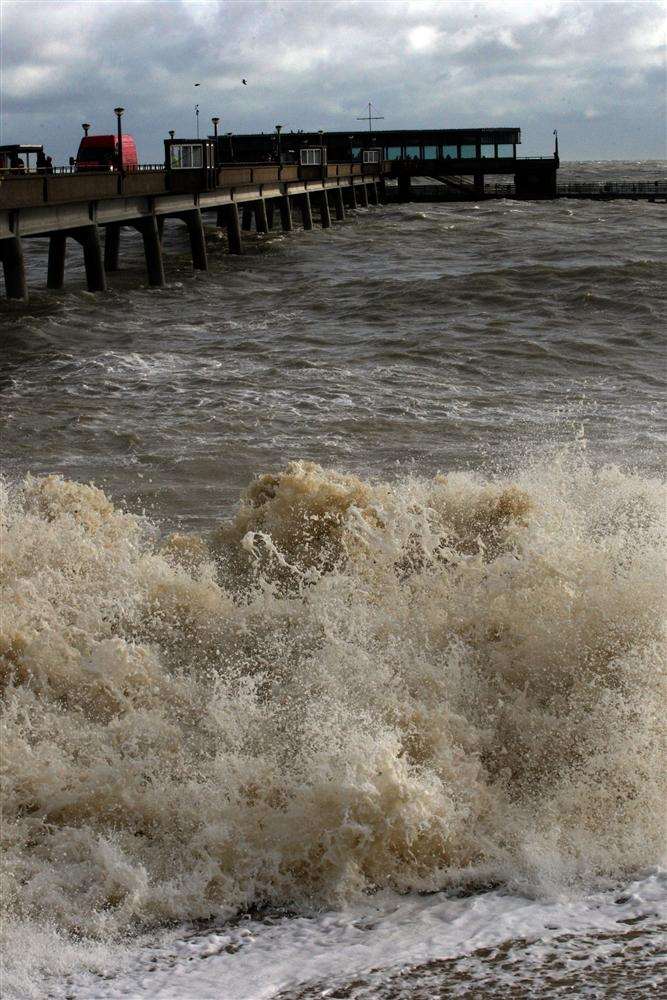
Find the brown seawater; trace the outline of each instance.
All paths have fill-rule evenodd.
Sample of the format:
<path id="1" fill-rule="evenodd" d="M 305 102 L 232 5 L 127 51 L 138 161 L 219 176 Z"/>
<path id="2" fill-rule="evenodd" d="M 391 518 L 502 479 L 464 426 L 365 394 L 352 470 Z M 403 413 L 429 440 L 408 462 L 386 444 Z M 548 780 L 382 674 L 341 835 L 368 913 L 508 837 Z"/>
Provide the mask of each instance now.
<path id="1" fill-rule="evenodd" d="M 223 938 L 241 913 L 298 923 L 377 899 L 447 900 L 462 890 L 465 920 L 492 904 L 510 915 L 516 900 L 533 900 L 537 935 L 545 901 L 598 899 L 601 912 L 630 880 L 654 879 L 664 855 L 664 515 L 662 387 L 665 205 L 564 201 L 387 206 L 360 212 L 333 230 L 252 238 L 247 256 L 231 259 L 212 230 L 209 274 L 192 278 L 180 229 L 168 229 L 168 288 L 143 289 L 138 247 L 128 235 L 125 267 L 102 298 L 82 291 L 80 267 L 66 295 L 36 294 L 28 307 L 3 306 L 3 609 L 0 639 L 4 688 L 4 822 L 6 930 L 17 954 L 9 984 L 16 995 L 40 995 L 43 970 L 127 961 L 97 946 L 173 922 L 212 920 Z M 458 959 L 434 938 L 428 955 L 409 947 L 405 920 L 405 975 L 426 991 L 456 963 L 462 986 L 494 995 L 472 944 Z M 295 957 L 292 970 L 244 995 L 237 975 L 230 996 L 321 995 L 320 969 L 300 970 Z M 406 995 L 380 945 L 381 984 L 359 960 L 358 997 Z M 530 933 L 509 921 L 506 931 L 521 969 L 540 965 L 548 994 L 550 954 L 534 949 Z M 50 980 L 54 995 L 142 995 L 144 970 L 118 987 Z M 43 277 L 45 244 L 33 242 L 32 287 Z M 181 979 L 177 996 L 200 996 L 209 986 Z M 348 923 L 337 923 L 341 970 Z M 667 900 L 651 889 L 647 915 Z M 414 927 L 427 911 L 415 903 Z"/>

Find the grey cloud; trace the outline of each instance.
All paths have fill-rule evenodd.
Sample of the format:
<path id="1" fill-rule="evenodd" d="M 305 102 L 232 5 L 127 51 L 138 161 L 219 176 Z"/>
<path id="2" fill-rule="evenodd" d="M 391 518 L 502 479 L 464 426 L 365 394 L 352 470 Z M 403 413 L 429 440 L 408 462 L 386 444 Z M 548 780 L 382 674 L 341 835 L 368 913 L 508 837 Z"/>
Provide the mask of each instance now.
<path id="1" fill-rule="evenodd" d="M 184 135 L 194 129 L 194 102 L 200 103 L 203 124 L 214 114 L 222 115 L 225 131 L 270 130 L 278 120 L 290 128 L 351 128 L 369 98 L 384 112 L 386 127 L 516 124 L 522 126 L 527 150 L 549 152 L 553 126 L 559 129 L 569 157 L 664 157 L 664 49 L 659 48 L 665 8 L 663 3 L 486 3 L 256 2 L 199 3 L 115 2 L 60 3 L 5 0 L 2 6 L 2 141 L 43 141 L 62 163 L 76 148 L 83 119 L 105 130 L 113 127 L 112 107 L 119 102 L 127 108 L 126 125 L 135 135 L 144 161 L 162 158 L 162 138 L 172 126 Z"/>

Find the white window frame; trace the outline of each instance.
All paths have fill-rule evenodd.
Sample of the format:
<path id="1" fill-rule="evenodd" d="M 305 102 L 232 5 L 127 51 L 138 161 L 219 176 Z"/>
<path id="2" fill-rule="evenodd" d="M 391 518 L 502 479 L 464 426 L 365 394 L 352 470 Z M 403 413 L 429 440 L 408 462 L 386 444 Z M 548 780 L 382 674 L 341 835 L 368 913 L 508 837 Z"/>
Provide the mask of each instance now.
<path id="1" fill-rule="evenodd" d="M 317 166 L 321 166 L 323 162 L 323 147 L 302 147 L 300 150 L 300 165 Z"/>
<path id="2" fill-rule="evenodd" d="M 381 150 L 378 148 L 371 149 L 363 149 L 363 163 L 367 164 L 376 163 L 380 164 L 381 158 Z"/>
<path id="3" fill-rule="evenodd" d="M 175 143 L 170 146 L 170 167 L 172 170 L 191 169 L 202 169 L 204 165 L 204 161 L 203 148 L 201 143 Z"/>

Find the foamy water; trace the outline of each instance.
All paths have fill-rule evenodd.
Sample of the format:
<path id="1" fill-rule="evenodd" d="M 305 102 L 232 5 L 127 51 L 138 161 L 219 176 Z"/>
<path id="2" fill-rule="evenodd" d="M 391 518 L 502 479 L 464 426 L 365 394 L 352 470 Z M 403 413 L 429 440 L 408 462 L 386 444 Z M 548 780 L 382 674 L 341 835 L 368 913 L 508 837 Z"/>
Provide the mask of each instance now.
<path id="1" fill-rule="evenodd" d="M 538 981 L 544 995 L 558 996 L 584 967 L 591 997 L 661 990 L 660 938 L 667 920 L 665 861 L 664 483 L 659 468 L 657 244 L 649 224 L 640 253 L 609 242 L 607 266 L 547 245 L 551 225 L 591 245 L 608 238 L 578 203 L 566 223 L 562 205 L 542 206 L 516 257 L 553 253 L 548 272 L 508 267 L 493 291 L 495 311 L 513 282 L 511 317 L 490 328 L 489 284 L 469 277 L 488 268 L 476 222 L 466 220 L 467 248 L 451 233 L 447 206 L 362 213 L 335 234 L 300 234 L 244 261 L 250 283 L 296 272 L 292 306 L 300 316 L 315 308 L 310 289 L 321 265 L 296 242 L 322 240 L 322 252 L 346 270 L 310 363 L 303 353 L 300 321 L 271 313 L 272 294 L 249 308 L 265 332 L 243 325 L 238 271 L 158 292 L 118 289 L 106 301 L 76 294 L 53 313 L 41 301 L 26 311 L 9 310 L 13 365 L 4 393 L 9 464 L 2 500 L 2 613 L 0 644 L 5 710 L 3 736 L 5 993 L 12 996 L 310 998 L 336 988 L 356 998 L 409 996 L 443 986 L 488 997 Z M 438 241 L 442 273 L 418 275 L 414 261 L 388 259 L 387 243 L 401 216 L 416 246 Z M 405 335 L 372 305 L 392 267 L 412 294 L 413 325 Z M 482 207 L 491 256 L 517 235 L 510 207 Z M 355 310 L 366 333 L 337 346 L 331 338 Z M 89 325 L 90 340 L 68 359 L 54 345 L 59 336 L 83 338 Z M 72 479 L 72 470 L 108 483 L 107 491 Z M 193 311 L 186 321 L 169 315 L 178 297 Z M 621 205 L 626 226 L 648 209 Z M 225 327 L 230 341 L 213 340 L 221 310 Z M 577 299 L 582 280 L 593 299 Z M 393 310 L 409 309 L 398 293 Z"/>

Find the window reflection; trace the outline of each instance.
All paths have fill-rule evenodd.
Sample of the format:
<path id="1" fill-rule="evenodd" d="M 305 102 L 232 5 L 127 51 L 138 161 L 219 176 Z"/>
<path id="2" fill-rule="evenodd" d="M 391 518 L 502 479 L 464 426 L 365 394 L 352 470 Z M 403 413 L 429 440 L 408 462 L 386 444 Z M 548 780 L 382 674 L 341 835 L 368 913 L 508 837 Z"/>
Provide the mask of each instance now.
<path id="1" fill-rule="evenodd" d="M 443 145 L 443 157 L 446 159 L 458 159 L 458 147 L 455 145 Z"/>
<path id="2" fill-rule="evenodd" d="M 476 145 L 461 145 L 460 150 L 460 154 L 461 158 L 476 158 Z"/>
<path id="3" fill-rule="evenodd" d="M 424 158 L 430 160 L 434 160 L 438 158 L 438 146 L 424 146 Z"/>
<path id="4" fill-rule="evenodd" d="M 493 144 L 481 144 L 481 156 L 484 158 L 495 158 L 495 148 Z"/>

